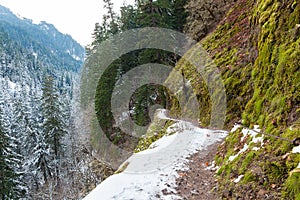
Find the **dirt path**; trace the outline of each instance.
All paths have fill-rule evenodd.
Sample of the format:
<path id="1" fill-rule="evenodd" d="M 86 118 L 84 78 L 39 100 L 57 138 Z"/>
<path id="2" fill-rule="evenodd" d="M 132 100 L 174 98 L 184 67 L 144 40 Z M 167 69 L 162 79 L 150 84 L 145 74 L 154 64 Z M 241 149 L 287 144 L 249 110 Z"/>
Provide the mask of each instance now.
<path id="1" fill-rule="evenodd" d="M 216 190 L 217 186 L 214 175 L 215 173 L 210 170 L 206 169 L 213 160 L 218 148 L 219 143 L 215 143 L 207 148 L 207 150 L 203 150 L 193 155 L 189 158 L 190 162 L 188 165 L 190 170 L 186 171 L 178 171 L 179 177 L 176 181 L 177 186 L 176 190 L 177 190 L 179 196 L 180 196 L 185 200 L 214 200 L 221 199 L 214 190 Z"/>

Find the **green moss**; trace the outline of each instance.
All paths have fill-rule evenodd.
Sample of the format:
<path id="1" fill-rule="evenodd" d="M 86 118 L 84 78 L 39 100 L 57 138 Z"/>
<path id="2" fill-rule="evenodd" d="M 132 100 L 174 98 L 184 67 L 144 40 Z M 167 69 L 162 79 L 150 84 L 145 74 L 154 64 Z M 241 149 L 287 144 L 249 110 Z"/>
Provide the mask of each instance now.
<path id="1" fill-rule="evenodd" d="M 224 178 L 229 179 L 230 179 L 231 172 L 233 171 L 233 167 L 232 164 L 228 163 L 230 164 L 221 165 L 223 166 L 218 170 L 216 174 L 218 175 L 222 175 Z"/>
<path id="2" fill-rule="evenodd" d="M 239 169 L 239 174 L 242 174 L 246 172 L 249 166 L 253 160 L 256 155 L 256 152 L 252 151 L 250 151 L 246 156 L 244 160 L 243 160 L 240 168 Z"/>
<path id="3" fill-rule="evenodd" d="M 238 60 L 237 55 L 238 50 L 235 48 L 228 50 L 226 47 L 224 50 L 215 55 L 215 56 L 214 60 L 217 66 L 221 66 L 234 65 L 237 61 Z"/>
<path id="4" fill-rule="evenodd" d="M 300 154 L 290 154 L 288 157 L 287 161 L 286 159 L 286 164 L 288 171 L 291 171 L 297 167 L 300 162 Z"/>
<path id="5" fill-rule="evenodd" d="M 283 165 L 284 164 L 277 161 L 273 161 L 275 162 L 271 162 L 268 166 L 269 166 L 269 169 L 267 169 L 268 178 L 271 183 L 277 183 L 278 181 L 279 180 L 283 178 L 283 177 L 286 173 L 287 172 L 285 166 Z"/>
<path id="6" fill-rule="evenodd" d="M 256 101 L 254 107 L 255 105 L 255 112 L 259 117 L 262 111 L 262 105 L 264 101 L 265 100 L 260 99 L 262 100 L 258 100 Z"/>
<path id="7" fill-rule="evenodd" d="M 285 187 L 285 189 L 283 193 L 283 198 L 286 199 L 292 199 L 299 200 L 300 198 L 300 171 L 298 172 L 292 173 L 288 178 L 284 185 Z"/>
<path id="8" fill-rule="evenodd" d="M 215 162 L 217 166 L 221 165 L 223 158 L 221 156 L 217 155 L 216 155 L 214 159 Z"/>
<path id="9" fill-rule="evenodd" d="M 249 0 L 247 4 L 252 10 L 237 4 L 227 13 L 226 17 L 218 27 L 200 43 L 212 56 L 224 81 L 227 97 L 227 106 L 226 127 L 232 127 L 232 123 L 243 118 L 243 124 L 250 127 L 259 123 L 264 132 L 292 140 L 299 135 L 300 122 L 298 126 L 297 121 L 300 117 L 300 72 L 299 68 L 300 58 L 300 34 L 297 25 L 300 20 L 300 7 L 298 1 L 261 0 L 257 1 Z M 229 157 L 237 154 L 245 143 L 240 141 L 242 135 L 239 130 L 234 133 L 230 133 L 215 158 L 216 163 L 220 168 L 217 173 L 222 187 L 239 187 L 231 184 L 230 179 L 239 174 L 245 174 L 243 181 L 239 184 L 268 190 L 272 182 L 282 188 L 282 183 L 287 186 L 282 190 L 295 196 L 298 190 L 291 185 L 298 178 L 289 178 L 288 173 L 296 167 L 300 161 L 298 155 L 290 155 L 285 161 L 282 157 L 292 150 L 292 143 L 279 140 L 273 137 L 265 136 L 264 146 L 258 151 L 249 150 L 239 155 L 234 161 L 228 162 Z M 210 100 L 209 93 L 201 77 L 190 64 L 182 60 L 176 68 L 183 71 L 190 81 L 203 112 L 199 116 L 200 121 L 205 125 L 209 124 L 210 114 Z M 257 183 L 260 175 L 269 181 L 263 181 L 264 187 Z M 248 144 L 252 138 L 248 137 L 246 143 Z M 293 126 L 294 130 L 289 130 L 289 126 Z M 250 144 L 250 149 L 256 145 Z M 248 42 L 242 43 L 243 38 Z M 247 23 L 245 19 L 249 19 L 249 25 Z M 248 56 L 252 59 L 244 59 Z"/>
<path id="10" fill-rule="evenodd" d="M 247 171 L 244 176 L 242 182 L 242 183 L 246 184 L 245 183 L 256 181 L 256 177 L 251 173 L 253 172 Z"/>
<path id="11" fill-rule="evenodd" d="M 258 50 L 258 54 L 254 63 L 242 66 L 238 66 L 238 56 L 242 50 L 230 43 L 228 35 L 233 36 L 241 30 L 235 27 L 234 23 L 224 23 L 218 28 L 208 37 L 204 41 L 204 47 L 213 53 L 215 61 L 220 68 L 224 81 L 228 96 L 228 115 L 227 122 L 234 120 L 238 116 L 242 116 L 243 123 L 248 126 L 259 124 L 262 128 L 264 132 L 293 140 L 295 137 L 299 137 L 299 126 L 297 120 L 300 116 L 299 110 L 300 94 L 300 73 L 299 69 L 300 57 L 300 34 L 296 25 L 300 20 L 300 7 L 298 1 L 290 1 L 286 2 L 269 0 L 265 1 L 259 0 L 256 4 L 249 16 L 253 34 L 252 36 L 254 48 Z M 286 196 L 291 199 L 300 197 L 296 196 L 298 184 L 292 185 L 297 178 L 287 178 L 290 171 L 297 166 L 300 161 L 298 155 L 289 155 L 287 159 L 282 161 L 282 157 L 291 151 L 293 147 L 290 142 L 281 141 L 272 137 L 266 136 L 264 149 L 257 152 L 251 151 L 247 152 L 240 156 L 232 162 L 226 164 L 226 160 L 229 156 L 237 154 L 240 135 L 230 133 L 223 146 L 222 151 L 224 156 L 217 156 L 215 160 L 221 167 L 218 174 L 221 178 L 229 177 L 234 174 L 238 168 L 238 174 L 245 173 L 244 184 L 251 182 L 254 184 L 255 177 L 250 170 L 256 166 L 260 166 L 263 170 L 263 174 L 268 177 L 269 182 L 266 187 L 271 183 L 278 185 L 285 183 L 286 187 L 282 189 L 293 196 Z M 229 12 L 227 17 L 236 12 L 236 7 Z M 223 179 L 222 184 L 230 185 L 227 181 Z M 243 110 L 244 113 L 238 114 L 238 109 Z M 241 79 L 244 76 L 249 77 L 245 80 Z M 293 130 L 289 130 L 289 126 L 293 126 Z M 246 94 L 250 92 L 251 96 Z"/>

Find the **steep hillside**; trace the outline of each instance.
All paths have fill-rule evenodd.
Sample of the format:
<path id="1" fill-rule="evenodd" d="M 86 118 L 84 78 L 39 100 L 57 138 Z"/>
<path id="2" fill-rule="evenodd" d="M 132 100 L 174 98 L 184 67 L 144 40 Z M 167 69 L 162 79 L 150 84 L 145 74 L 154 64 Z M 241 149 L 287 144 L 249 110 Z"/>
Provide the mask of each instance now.
<path id="1" fill-rule="evenodd" d="M 253 129 L 254 125 L 258 125 L 260 129 L 254 129 L 268 134 L 256 134 L 241 127 L 231 133 L 219 149 L 215 162 L 221 167 L 217 172 L 220 185 L 219 191 L 225 198 L 268 199 L 300 199 L 300 176 L 297 167 L 300 161 L 300 155 L 296 150 L 292 151 L 294 146 L 300 144 L 292 144 L 293 140 L 300 136 L 299 125 L 300 98 L 299 87 L 300 74 L 299 70 L 300 18 L 300 4 L 295 0 L 283 1 L 264 1 L 240 0 L 235 3 L 215 30 L 202 40 L 203 47 L 209 52 L 222 75 L 226 90 L 227 98 L 227 107 L 226 126 L 228 130 L 236 122 L 241 121 L 243 126 Z M 182 60 L 178 67 L 194 82 L 202 83 L 200 79 L 191 72 L 189 65 Z M 207 90 L 203 89 L 202 84 L 198 85 L 195 90 L 199 97 L 199 102 L 206 102 L 209 97 Z M 200 114 L 200 120 L 204 125 L 208 125 L 210 115 L 209 110 Z M 240 176 L 241 181 L 233 182 Z M 194 31 L 190 34 L 198 34 Z M 286 138 L 281 139 L 276 137 Z"/>

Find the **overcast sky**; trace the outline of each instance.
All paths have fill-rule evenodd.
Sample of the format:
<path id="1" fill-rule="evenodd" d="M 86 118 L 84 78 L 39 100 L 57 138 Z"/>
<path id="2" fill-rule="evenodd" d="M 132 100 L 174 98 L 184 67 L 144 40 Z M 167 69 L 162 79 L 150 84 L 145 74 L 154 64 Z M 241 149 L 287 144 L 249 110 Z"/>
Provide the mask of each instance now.
<path id="1" fill-rule="evenodd" d="M 91 33 L 93 32 L 94 26 L 96 22 L 100 22 L 103 15 L 106 11 L 103 8 L 103 4 L 102 0 L 0 0 L 0 5 L 7 7 L 14 13 L 26 18 L 31 19 L 36 23 L 41 21 L 45 21 L 49 23 L 54 24 L 58 30 L 64 33 L 70 34 L 73 38 L 81 44 L 86 45 L 91 42 Z M 123 4 L 124 0 L 112 0 L 115 6 L 116 11 Z M 133 4 L 134 0 L 126 0 L 126 3 Z"/>

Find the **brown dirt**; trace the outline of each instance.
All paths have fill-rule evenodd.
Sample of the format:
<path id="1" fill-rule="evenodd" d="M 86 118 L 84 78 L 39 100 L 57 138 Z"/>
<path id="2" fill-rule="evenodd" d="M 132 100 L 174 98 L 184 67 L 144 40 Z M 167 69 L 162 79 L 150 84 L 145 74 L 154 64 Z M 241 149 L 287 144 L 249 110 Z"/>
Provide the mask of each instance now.
<path id="1" fill-rule="evenodd" d="M 185 200 L 214 200 L 221 199 L 215 191 L 217 190 L 218 186 L 214 176 L 215 172 L 210 170 L 206 169 L 212 162 L 216 154 L 219 143 L 210 146 L 205 150 L 197 152 L 197 153 L 192 155 L 188 158 L 190 161 L 188 165 L 190 170 L 186 171 L 178 171 L 179 177 L 176 181 L 177 186 L 176 190 L 177 190 L 179 196 L 180 196 Z"/>

